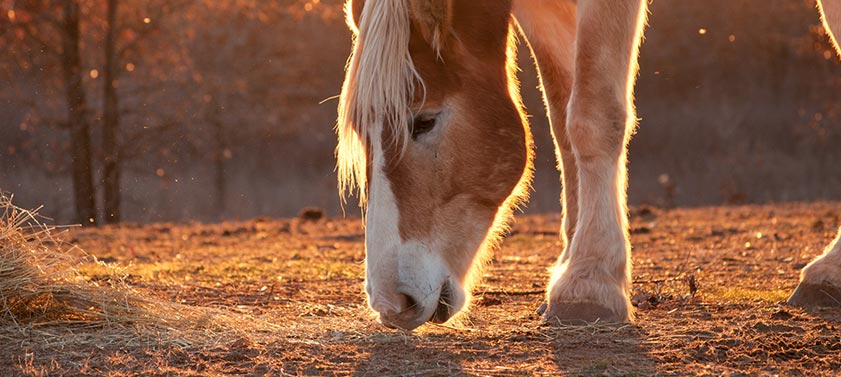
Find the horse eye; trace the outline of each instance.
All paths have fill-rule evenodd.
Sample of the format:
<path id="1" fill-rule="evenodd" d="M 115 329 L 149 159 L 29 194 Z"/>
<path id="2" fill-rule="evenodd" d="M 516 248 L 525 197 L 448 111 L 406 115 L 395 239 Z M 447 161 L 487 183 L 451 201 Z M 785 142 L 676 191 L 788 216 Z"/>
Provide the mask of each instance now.
<path id="1" fill-rule="evenodd" d="M 413 140 L 416 140 L 419 136 L 429 132 L 435 127 L 436 123 L 436 116 L 429 114 L 425 114 L 423 115 L 419 115 L 414 118 L 411 127 L 411 135 Z"/>

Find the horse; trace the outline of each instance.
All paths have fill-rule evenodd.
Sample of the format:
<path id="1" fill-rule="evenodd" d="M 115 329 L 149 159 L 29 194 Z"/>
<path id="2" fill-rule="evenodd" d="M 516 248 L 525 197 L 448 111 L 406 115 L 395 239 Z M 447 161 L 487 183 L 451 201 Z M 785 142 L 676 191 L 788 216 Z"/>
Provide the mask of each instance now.
<path id="1" fill-rule="evenodd" d="M 635 313 L 630 301 L 631 269 L 627 200 L 626 147 L 636 124 L 633 95 L 639 49 L 647 14 L 647 0 L 348 0 L 344 8 L 355 39 L 340 97 L 337 124 L 337 171 L 343 203 L 349 194 L 357 194 L 365 219 L 365 290 L 370 308 L 384 326 L 412 330 L 427 322 L 443 323 L 464 312 L 488 254 L 499 242 L 514 209 L 527 199 L 532 171 L 532 139 L 516 80 L 515 44 L 518 33 L 525 39 L 537 66 L 561 175 L 563 220 L 560 233 L 563 247 L 551 271 L 543 320 L 552 323 L 633 322 Z M 841 306 L 841 229 L 822 255 L 801 270 L 800 282 L 788 302 L 804 306 Z M 841 0 L 818 1 L 827 32 L 838 50 L 837 34 L 841 23 Z"/>

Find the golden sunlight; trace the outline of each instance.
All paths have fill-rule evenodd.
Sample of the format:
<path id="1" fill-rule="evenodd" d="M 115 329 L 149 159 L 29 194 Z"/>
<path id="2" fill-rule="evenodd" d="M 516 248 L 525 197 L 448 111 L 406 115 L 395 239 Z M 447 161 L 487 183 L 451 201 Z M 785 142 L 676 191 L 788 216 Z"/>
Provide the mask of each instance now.
<path id="1" fill-rule="evenodd" d="M 707 375 L 839 375 L 841 366 L 841 80 L 841 0 L 616 1 L 536 0 L 0 0 L 0 375 L 122 375 Z"/>

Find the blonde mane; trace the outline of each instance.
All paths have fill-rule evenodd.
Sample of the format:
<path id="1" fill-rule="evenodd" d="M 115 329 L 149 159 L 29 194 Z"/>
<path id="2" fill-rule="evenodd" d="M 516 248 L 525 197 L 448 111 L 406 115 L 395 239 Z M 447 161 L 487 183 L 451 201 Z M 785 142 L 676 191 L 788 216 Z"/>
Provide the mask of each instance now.
<path id="1" fill-rule="evenodd" d="M 370 147 L 370 137 L 380 137 L 371 133 L 383 129 L 377 125 L 390 126 L 397 148 L 403 151 L 410 136 L 408 125 L 412 116 L 411 107 L 416 84 L 424 86 L 412 60 L 409 50 L 410 27 L 409 0 L 366 0 L 355 29 L 354 46 L 347 65 L 345 78 L 339 102 L 337 126 L 338 144 L 336 150 L 339 193 L 344 204 L 349 193 L 357 192 L 360 206 L 364 207 L 367 199 L 367 153 Z M 349 1 L 345 9 L 349 21 L 352 16 Z"/>

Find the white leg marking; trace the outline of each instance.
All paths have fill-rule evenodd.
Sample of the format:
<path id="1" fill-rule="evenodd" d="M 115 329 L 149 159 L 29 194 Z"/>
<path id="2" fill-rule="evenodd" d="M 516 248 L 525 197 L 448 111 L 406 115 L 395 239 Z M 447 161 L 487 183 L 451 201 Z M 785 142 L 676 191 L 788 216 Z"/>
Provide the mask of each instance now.
<path id="1" fill-rule="evenodd" d="M 803 269 L 801 273 L 801 282 L 813 284 L 829 284 L 841 288 L 841 227 L 838 234 L 835 239 L 826 249 L 824 254 L 818 257 Z"/>
<path id="2" fill-rule="evenodd" d="M 788 301 L 790 304 L 805 306 L 828 306 L 841 307 L 841 228 L 834 241 L 826 248 L 825 253 L 814 260 L 802 270 L 800 283 Z M 818 0 L 818 6 L 821 11 L 824 24 L 840 57 L 841 51 L 838 40 L 841 24 L 841 0 Z"/>
<path id="3" fill-rule="evenodd" d="M 626 145 L 635 122 L 632 99 L 633 81 L 635 77 L 638 48 L 644 21 L 646 2 L 640 0 L 620 2 L 605 0 L 578 0 L 575 76 L 568 113 L 567 132 L 578 164 L 579 184 L 579 208 L 577 228 L 567 251 L 562 255 L 553 271 L 548 294 L 549 306 L 546 319 L 628 321 L 634 319 L 629 297 L 631 264 L 626 201 Z"/>

